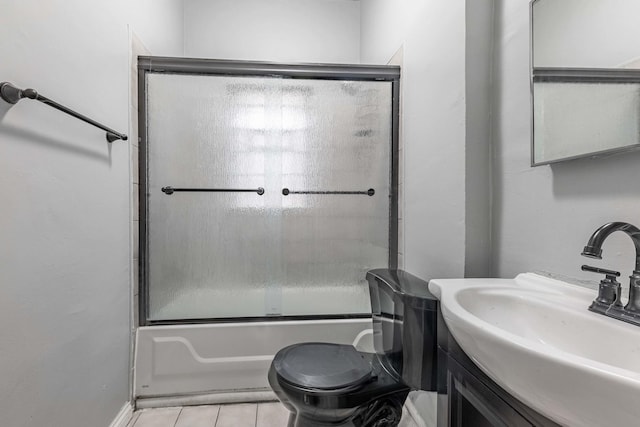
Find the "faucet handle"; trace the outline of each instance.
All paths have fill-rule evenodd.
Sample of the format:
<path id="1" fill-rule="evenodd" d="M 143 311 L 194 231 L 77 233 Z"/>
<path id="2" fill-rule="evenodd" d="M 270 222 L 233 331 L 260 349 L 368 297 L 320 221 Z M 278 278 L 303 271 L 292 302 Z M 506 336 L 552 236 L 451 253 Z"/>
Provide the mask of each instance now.
<path id="1" fill-rule="evenodd" d="M 620 299 L 621 295 L 621 287 L 620 283 L 616 281 L 616 277 L 621 276 L 620 272 L 584 265 L 581 268 L 582 270 L 596 273 L 605 274 L 606 278 L 600 281 L 597 298 L 593 302 L 589 308 L 590 311 L 596 312 L 602 314 L 606 314 L 611 307 L 622 308 L 622 304 Z"/>
<path id="2" fill-rule="evenodd" d="M 596 273 L 605 274 L 609 280 L 615 280 L 615 277 L 620 277 L 621 273 L 616 271 L 600 268 L 586 265 L 582 265 L 581 269 L 584 271 L 592 272 Z"/>

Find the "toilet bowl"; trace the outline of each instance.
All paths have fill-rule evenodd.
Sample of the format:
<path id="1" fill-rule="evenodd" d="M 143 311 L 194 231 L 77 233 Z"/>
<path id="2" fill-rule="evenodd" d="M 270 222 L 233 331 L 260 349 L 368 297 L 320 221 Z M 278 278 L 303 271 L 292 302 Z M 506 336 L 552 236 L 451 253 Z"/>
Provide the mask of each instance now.
<path id="1" fill-rule="evenodd" d="M 288 427 L 392 427 L 398 425 L 404 402 L 411 389 L 435 391 L 437 386 L 436 345 L 437 299 L 429 292 L 427 282 L 401 270 L 377 269 L 367 272 L 366 276 L 369 286 L 372 310 L 374 353 L 358 351 L 353 346 L 330 343 L 300 343 L 283 348 L 275 356 L 268 374 L 269 383 L 279 399 L 290 412 Z"/>

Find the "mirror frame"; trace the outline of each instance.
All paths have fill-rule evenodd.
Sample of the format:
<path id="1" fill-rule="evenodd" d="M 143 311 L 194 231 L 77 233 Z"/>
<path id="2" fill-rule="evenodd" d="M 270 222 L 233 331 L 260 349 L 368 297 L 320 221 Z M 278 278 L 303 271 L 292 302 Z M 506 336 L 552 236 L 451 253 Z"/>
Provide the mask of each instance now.
<path id="1" fill-rule="evenodd" d="M 531 134 L 530 151 L 531 167 L 547 165 L 584 158 L 594 158 L 635 151 L 640 148 L 640 142 L 617 148 L 613 148 L 546 161 L 536 162 L 535 157 L 535 133 L 534 84 L 536 80 L 573 83 L 640 83 L 640 69 L 608 68 L 544 67 L 535 67 L 534 62 L 534 4 L 541 0 L 530 0 L 529 13 L 529 69 L 530 91 L 530 130 Z"/>

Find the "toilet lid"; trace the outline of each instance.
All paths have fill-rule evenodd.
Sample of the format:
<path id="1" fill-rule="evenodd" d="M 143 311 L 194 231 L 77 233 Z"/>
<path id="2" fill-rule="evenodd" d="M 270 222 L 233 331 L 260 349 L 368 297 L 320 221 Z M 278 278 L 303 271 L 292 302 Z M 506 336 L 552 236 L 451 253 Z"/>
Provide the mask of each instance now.
<path id="1" fill-rule="evenodd" d="M 327 389 L 337 389 L 360 384 L 368 381 L 371 377 L 372 366 L 368 360 L 351 345 L 344 345 L 324 343 L 304 343 L 290 346 L 279 351 L 274 358 L 273 365 L 277 373 L 290 384 L 306 388 Z"/>

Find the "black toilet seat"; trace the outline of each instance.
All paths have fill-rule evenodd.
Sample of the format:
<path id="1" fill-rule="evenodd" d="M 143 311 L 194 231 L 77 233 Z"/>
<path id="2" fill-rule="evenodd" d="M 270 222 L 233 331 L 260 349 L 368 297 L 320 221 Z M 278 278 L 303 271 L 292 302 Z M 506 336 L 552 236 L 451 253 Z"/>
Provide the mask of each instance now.
<path id="1" fill-rule="evenodd" d="M 271 365 L 268 376 L 269 383 L 279 399 L 291 413 L 288 427 L 344 427 L 349 426 L 372 427 L 371 419 L 378 420 L 382 415 L 388 422 L 385 426 L 395 426 L 400 419 L 403 405 L 410 389 L 402 380 L 386 371 L 378 355 L 374 353 L 358 352 L 353 346 L 324 343 L 303 343 L 285 347 L 276 354 Z"/>
<path id="2" fill-rule="evenodd" d="M 366 383 L 374 378 L 371 360 L 365 357 L 352 346 L 328 343 L 304 343 L 290 346 L 279 351 L 273 361 L 273 367 L 280 378 L 293 386 L 313 390 L 334 390 L 357 387 Z"/>

